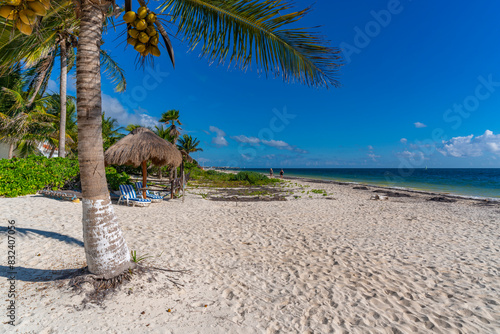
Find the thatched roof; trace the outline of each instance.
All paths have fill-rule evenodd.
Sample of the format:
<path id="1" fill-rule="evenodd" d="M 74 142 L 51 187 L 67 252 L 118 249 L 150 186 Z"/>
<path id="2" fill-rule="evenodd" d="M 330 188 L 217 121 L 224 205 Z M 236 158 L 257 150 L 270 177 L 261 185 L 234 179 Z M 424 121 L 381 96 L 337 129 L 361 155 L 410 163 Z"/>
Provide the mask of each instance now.
<path id="1" fill-rule="evenodd" d="M 154 165 L 159 166 L 169 165 L 173 167 L 179 166 L 182 162 L 182 153 L 172 144 L 163 139 L 147 128 L 140 127 L 135 129 L 115 144 L 105 151 L 105 161 L 107 165 L 130 165 L 137 167 L 141 165 L 142 161 L 151 161 Z"/>

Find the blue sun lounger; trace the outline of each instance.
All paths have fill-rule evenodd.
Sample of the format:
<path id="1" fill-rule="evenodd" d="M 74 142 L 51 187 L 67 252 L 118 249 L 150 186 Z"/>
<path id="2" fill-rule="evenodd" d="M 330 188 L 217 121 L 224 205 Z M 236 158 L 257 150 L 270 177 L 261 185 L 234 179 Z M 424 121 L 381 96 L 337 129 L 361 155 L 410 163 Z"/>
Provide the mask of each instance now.
<path id="1" fill-rule="evenodd" d="M 146 195 L 147 199 L 149 199 L 154 203 L 160 202 L 163 201 L 163 196 L 153 194 L 148 191 L 150 190 L 146 190 Z M 140 194 L 143 192 L 139 189 L 143 188 L 143 185 L 141 181 L 135 183 L 136 188 L 138 193 Z"/>
<path id="2" fill-rule="evenodd" d="M 119 205 L 121 201 L 126 202 L 127 206 L 131 204 L 134 206 L 148 206 L 152 203 L 150 199 L 144 199 L 140 197 L 138 197 L 132 185 L 119 185 L 119 187 L 121 194 L 120 198 L 118 199 L 118 203 Z"/>

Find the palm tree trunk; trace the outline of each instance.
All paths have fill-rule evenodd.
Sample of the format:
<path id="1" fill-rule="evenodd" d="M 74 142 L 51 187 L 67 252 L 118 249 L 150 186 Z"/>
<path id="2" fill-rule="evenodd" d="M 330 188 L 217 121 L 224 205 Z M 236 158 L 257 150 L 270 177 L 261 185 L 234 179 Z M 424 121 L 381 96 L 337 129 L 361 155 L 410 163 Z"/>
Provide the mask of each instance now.
<path id="1" fill-rule="evenodd" d="M 58 156 L 64 158 L 66 154 L 65 150 L 66 126 L 66 109 L 67 105 L 66 101 L 67 87 L 67 59 L 66 38 L 62 38 L 60 42 L 60 106 L 60 118 L 59 141 L 59 147 Z"/>
<path id="2" fill-rule="evenodd" d="M 51 159 L 55 151 L 55 146 L 52 146 L 50 153 L 48 158 L 50 159 L 50 157 Z"/>
<path id="3" fill-rule="evenodd" d="M 13 157 L 14 147 L 15 145 L 12 143 L 10 143 L 8 157 L 8 159 L 11 159 Z"/>
<path id="4" fill-rule="evenodd" d="M 104 157 L 102 139 L 101 92 L 100 61 L 100 50 L 103 22 L 103 14 L 100 8 L 88 0 L 83 0 L 81 6 L 81 19 L 77 58 L 77 102 L 78 124 L 78 146 L 83 202 L 83 233 L 86 256 L 89 272 L 107 279 L 115 277 L 134 265 L 130 260 L 129 250 L 124 239 L 111 203 L 105 175 Z"/>

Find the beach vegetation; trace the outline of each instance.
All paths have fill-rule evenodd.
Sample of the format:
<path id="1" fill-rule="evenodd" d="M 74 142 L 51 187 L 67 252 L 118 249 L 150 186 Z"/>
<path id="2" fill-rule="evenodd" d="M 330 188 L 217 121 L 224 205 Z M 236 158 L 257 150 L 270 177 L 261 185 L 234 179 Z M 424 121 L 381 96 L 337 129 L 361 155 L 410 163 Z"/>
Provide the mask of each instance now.
<path id="1" fill-rule="evenodd" d="M 31 95 L 29 87 L 32 74 L 32 70 L 21 72 L 20 67 L 16 66 L 11 74 L 0 75 L 0 85 L 4 85 L 0 91 L 0 140 L 10 145 L 8 158 L 13 158 L 14 149 L 17 150 L 17 156 L 24 157 L 31 154 L 41 154 L 41 145 L 46 143 L 51 146 L 57 141 L 54 137 L 58 137 L 55 125 L 56 117 L 47 112 L 55 102 L 55 95 L 42 96 L 38 94 L 34 99 Z"/>
<path id="2" fill-rule="evenodd" d="M 43 156 L 30 155 L 26 158 L 22 158 L 4 159 L 0 160 L 0 196 L 9 197 L 15 197 L 33 194 L 42 189 L 58 190 L 65 189 L 70 189 L 79 190 L 80 174 L 78 159 L 60 158 L 54 158 L 50 159 Z M 114 167 L 106 167 L 106 176 L 110 190 L 118 190 L 119 184 L 131 184 L 130 177 L 125 173 L 118 173 Z"/>
<path id="3" fill-rule="evenodd" d="M 159 121 L 160 123 L 164 123 L 166 124 L 170 123 L 170 127 L 168 129 L 169 134 L 172 139 L 171 143 L 175 144 L 177 141 L 180 135 L 180 130 L 182 130 L 179 126 L 183 124 L 179 121 L 179 111 L 177 110 L 171 109 L 173 110 L 167 110 L 169 111 L 163 113 Z"/>
<path id="4" fill-rule="evenodd" d="M 279 179 L 271 179 L 264 175 L 259 173 L 245 171 L 234 174 L 219 172 L 214 170 L 204 171 L 198 168 L 189 168 L 190 176 L 196 183 L 192 182 L 189 184 L 196 184 L 200 185 L 202 184 L 207 187 L 215 187 L 219 188 L 230 187 L 228 188 L 236 187 L 272 185 L 280 184 L 282 181 Z"/>
<path id="5" fill-rule="evenodd" d="M 197 152 L 202 151 L 203 151 L 203 149 L 199 147 L 200 142 L 198 139 L 186 134 L 183 135 L 183 136 L 179 138 L 177 146 L 179 150 L 184 151 L 188 154 Z"/>
<path id="6" fill-rule="evenodd" d="M 137 263 L 138 263 L 148 258 L 150 258 L 154 257 L 147 254 L 146 254 L 142 256 L 137 256 L 137 252 L 135 250 L 131 251 L 131 256 L 132 262 Z"/>
<path id="7" fill-rule="evenodd" d="M 22 158 L 4 159 L 0 160 L 0 196 L 13 197 L 35 194 L 39 190 L 46 189 L 57 190 L 65 187 L 66 184 L 73 183 L 77 181 L 79 174 L 78 161 L 69 159 L 59 158 L 49 159 L 45 157 L 31 155 L 27 158 Z"/>
<path id="8" fill-rule="evenodd" d="M 117 119 L 110 117 L 106 117 L 105 112 L 103 112 L 101 118 L 102 116 L 102 131 L 103 147 L 104 151 L 106 150 L 120 140 L 124 136 L 122 132 L 124 128 L 119 126 Z"/>
<path id="9" fill-rule="evenodd" d="M 321 189 L 312 189 L 311 192 L 317 194 L 323 194 L 325 197 L 327 194 L 327 192 L 325 190 Z"/>
<path id="10" fill-rule="evenodd" d="M 131 185 L 132 181 L 130 177 L 127 173 L 123 172 L 119 173 L 114 167 L 109 167 L 109 166 L 105 168 L 106 173 L 106 177 L 108 184 L 109 189 L 114 191 L 119 190 L 119 185 Z"/>
<path id="11" fill-rule="evenodd" d="M 254 172 L 247 171 L 243 171 L 236 174 L 237 175 L 232 175 L 232 180 L 237 181 L 246 181 L 250 183 L 251 184 L 257 184 L 266 180 L 271 180 L 266 176 L 262 174 Z"/>

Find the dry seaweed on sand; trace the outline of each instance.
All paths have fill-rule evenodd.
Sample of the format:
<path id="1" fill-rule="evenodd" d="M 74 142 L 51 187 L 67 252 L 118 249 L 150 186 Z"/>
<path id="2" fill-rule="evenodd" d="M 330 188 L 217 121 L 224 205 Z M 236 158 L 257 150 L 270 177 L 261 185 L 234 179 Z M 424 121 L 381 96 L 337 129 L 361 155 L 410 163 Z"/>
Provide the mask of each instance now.
<path id="1" fill-rule="evenodd" d="M 96 305 L 101 305 L 109 295 L 118 291 L 126 284 L 133 281 L 135 275 L 140 276 L 148 274 L 150 275 L 146 282 L 158 281 L 152 271 L 168 272 L 178 276 L 182 274 L 190 272 L 189 270 L 174 270 L 155 267 L 148 267 L 136 264 L 134 267 L 111 279 L 105 279 L 101 277 L 94 275 L 89 272 L 87 267 L 83 268 L 72 275 L 69 279 L 69 285 L 71 289 L 79 294 L 84 293 L 85 297 L 82 301 L 83 307 L 84 309 L 89 302 Z M 178 277 L 168 276 L 164 277 L 177 288 L 185 286 L 180 282 Z"/>
<path id="2" fill-rule="evenodd" d="M 428 201 L 442 202 L 447 203 L 452 203 L 457 202 L 457 200 L 445 197 L 439 196 L 435 197 L 433 197 L 428 199 Z"/>
<path id="3" fill-rule="evenodd" d="M 375 190 L 374 193 L 381 193 L 385 195 L 385 196 L 392 197 L 411 197 L 411 195 L 405 193 L 401 193 L 389 191 L 383 190 Z"/>

